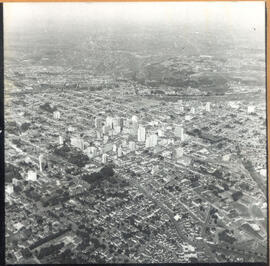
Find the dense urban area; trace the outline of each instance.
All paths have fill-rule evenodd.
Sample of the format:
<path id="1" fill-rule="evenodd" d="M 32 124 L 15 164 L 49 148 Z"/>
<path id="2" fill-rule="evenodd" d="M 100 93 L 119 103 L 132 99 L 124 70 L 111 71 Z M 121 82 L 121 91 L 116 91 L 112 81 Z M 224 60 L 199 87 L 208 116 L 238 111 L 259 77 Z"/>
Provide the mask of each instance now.
<path id="1" fill-rule="evenodd" d="M 58 41 L 70 38 L 33 33 L 7 38 L 5 52 L 5 159 L 6 263 L 24 263 L 34 264 L 81 263 L 148 263 L 181 262 L 267 262 L 266 145 L 266 108 L 264 76 L 264 48 L 254 47 L 242 35 L 237 48 L 223 33 L 209 32 L 205 39 L 210 43 L 190 46 L 185 43 L 184 39 L 162 29 L 158 36 L 149 29 L 135 34 L 131 29 L 124 38 L 118 30 L 112 35 L 88 35 L 84 33 L 79 44 L 73 47 L 70 43 Z M 206 32 L 191 32 L 189 38 L 194 43 Z M 161 40 L 158 48 L 153 45 L 157 37 Z M 152 44 L 151 48 L 142 47 L 145 43 Z M 44 42 L 44 37 L 52 40 Z M 217 43 L 212 38 L 220 39 Z"/>

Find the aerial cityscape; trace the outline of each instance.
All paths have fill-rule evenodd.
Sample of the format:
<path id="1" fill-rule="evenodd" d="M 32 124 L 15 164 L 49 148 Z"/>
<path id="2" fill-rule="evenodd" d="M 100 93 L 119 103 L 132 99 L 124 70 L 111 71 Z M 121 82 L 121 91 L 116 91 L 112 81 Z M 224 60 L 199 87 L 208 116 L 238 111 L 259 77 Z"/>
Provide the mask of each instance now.
<path id="1" fill-rule="evenodd" d="M 27 4 L 4 4 L 5 76 L 5 255 L 7 264 L 55 264 L 118 263 L 267 262 L 267 185 L 265 55 L 264 22 L 257 22 L 248 12 L 257 9 L 264 15 L 264 5 L 247 2 L 240 16 L 247 16 L 251 26 L 235 28 L 213 15 L 216 24 L 211 23 L 212 7 L 218 8 L 219 3 L 208 3 L 209 24 L 200 21 L 199 15 L 207 7 L 201 3 L 197 9 L 198 21 L 191 14 L 196 10 L 187 3 L 159 3 L 161 9 L 171 13 L 171 21 L 157 20 L 142 15 L 152 9 L 151 3 L 94 3 L 88 5 L 84 3 L 62 4 L 62 16 L 56 17 L 55 4 L 47 3 L 48 12 L 43 17 L 40 10 L 45 6 Z M 131 8 L 142 13 L 140 23 L 125 18 L 132 15 Z M 64 15 L 72 8 L 78 19 L 71 22 Z M 16 16 L 21 10 L 34 12 L 28 18 Z M 178 20 L 172 18 L 175 11 L 189 14 Z M 107 8 L 103 20 L 98 17 L 101 8 Z M 12 23 L 9 18 L 13 11 L 17 21 Z M 237 16 L 233 5 L 230 16 Z M 162 16 L 157 6 L 155 17 Z M 51 13 L 51 20 L 45 17 Z"/>

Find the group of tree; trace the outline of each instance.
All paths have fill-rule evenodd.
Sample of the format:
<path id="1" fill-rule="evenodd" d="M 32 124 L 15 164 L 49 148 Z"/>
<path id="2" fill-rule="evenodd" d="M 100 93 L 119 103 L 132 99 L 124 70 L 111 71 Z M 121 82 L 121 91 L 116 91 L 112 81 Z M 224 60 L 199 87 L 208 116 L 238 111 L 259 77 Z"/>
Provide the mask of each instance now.
<path id="1" fill-rule="evenodd" d="M 63 146 L 59 148 L 55 148 L 53 152 L 55 155 L 60 156 L 64 158 L 69 162 L 77 166 L 78 167 L 84 167 L 89 161 L 89 160 L 88 156 L 84 154 L 80 151 L 73 149 L 72 149 L 66 145 Z"/>
<path id="2" fill-rule="evenodd" d="M 22 179 L 22 177 L 20 173 L 20 169 L 17 167 L 11 164 L 7 163 L 5 165 L 5 182 L 7 183 L 11 183 L 13 178 L 20 179 Z"/>
<path id="3" fill-rule="evenodd" d="M 90 184 L 92 184 L 99 180 L 106 178 L 111 177 L 114 175 L 114 171 L 112 167 L 113 166 L 104 166 L 100 171 L 89 174 L 86 174 L 82 176 L 82 179 L 89 183 Z"/>
<path id="4" fill-rule="evenodd" d="M 51 246 L 41 248 L 39 252 L 37 257 L 39 258 L 37 259 L 44 259 L 42 258 L 47 257 L 51 255 L 56 254 L 58 253 L 60 249 L 64 247 L 64 243 L 62 241 L 61 243 L 54 245 L 49 245 Z"/>
<path id="5" fill-rule="evenodd" d="M 51 104 L 47 102 L 42 105 L 40 105 L 40 109 L 41 109 L 47 112 L 52 113 L 58 109 L 56 107 L 51 105 Z"/>

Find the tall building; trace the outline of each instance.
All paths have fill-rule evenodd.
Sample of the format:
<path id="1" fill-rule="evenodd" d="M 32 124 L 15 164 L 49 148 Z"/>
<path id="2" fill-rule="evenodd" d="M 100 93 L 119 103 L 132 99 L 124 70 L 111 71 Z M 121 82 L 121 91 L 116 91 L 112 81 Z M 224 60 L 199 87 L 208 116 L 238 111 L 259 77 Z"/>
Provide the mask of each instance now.
<path id="1" fill-rule="evenodd" d="M 152 134 L 150 137 L 150 143 L 151 147 L 155 147 L 157 145 L 158 141 L 158 136 L 156 134 Z"/>
<path id="2" fill-rule="evenodd" d="M 184 130 L 182 126 L 176 126 L 175 129 L 174 134 L 175 132 L 175 136 L 180 138 L 180 139 L 182 142 L 185 138 L 184 134 Z"/>
<path id="3" fill-rule="evenodd" d="M 93 146 L 89 147 L 85 150 L 85 152 L 89 158 L 93 158 L 97 156 L 97 148 Z"/>
<path id="4" fill-rule="evenodd" d="M 71 126 L 69 126 L 67 130 L 69 132 L 74 132 L 75 130 L 75 128 Z"/>
<path id="5" fill-rule="evenodd" d="M 63 139 L 63 137 L 61 136 L 59 136 L 59 145 L 61 145 L 62 146 L 64 142 Z"/>
<path id="6" fill-rule="evenodd" d="M 26 178 L 27 181 L 36 181 L 37 179 L 37 173 L 35 171 L 29 170 Z"/>
<path id="7" fill-rule="evenodd" d="M 95 118 L 95 128 L 101 128 L 102 124 L 102 119 L 100 117 L 96 117 L 98 118 Z"/>
<path id="8" fill-rule="evenodd" d="M 228 103 L 229 107 L 233 108 L 234 109 L 239 109 L 239 103 L 235 101 L 229 101 Z"/>
<path id="9" fill-rule="evenodd" d="M 247 110 L 248 114 L 254 113 L 255 111 L 255 106 L 248 106 L 248 109 Z"/>
<path id="10" fill-rule="evenodd" d="M 211 104 L 212 103 L 208 102 L 206 104 L 205 110 L 208 112 L 212 111 L 211 110 Z"/>
<path id="11" fill-rule="evenodd" d="M 43 172 L 43 156 L 41 153 L 39 156 L 39 166 L 40 172 Z"/>
<path id="12" fill-rule="evenodd" d="M 12 184 L 16 186 L 18 186 L 20 182 L 18 179 L 14 178 L 12 180 Z"/>
<path id="13" fill-rule="evenodd" d="M 107 134 L 109 132 L 110 128 L 108 125 L 103 125 L 102 128 L 102 132 L 103 134 Z"/>
<path id="14" fill-rule="evenodd" d="M 112 143 L 108 143 L 104 145 L 102 149 L 103 149 L 103 153 L 105 153 L 109 152 L 113 150 L 113 144 Z"/>
<path id="15" fill-rule="evenodd" d="M 115 130 L 115 127 L 120 126 L 121 118 L 119 117 L 114 117 L 116 118 L 113 118 L 112 124 L 113 122 L 113 127 Z"/>
<path id="16" fill-rule="evenodd" d="M 121 131 L 123 131 L 124 123 L 124 119 L 122 118 L 120 118 L 120 125 Z"/>
<path id="17" fill-rule="evenodd" d="M 129 129 L 129 133 L 132 135 L 135 135 L 135 137 L 138 133 L 138 124 L 139 123 L 135 122 L 131 124 Z"/>
<path id="18" fill-rule="evenodd" d="M 79 137 L 71 137 L 71 145 L 79 149 L 84 150 L 84 141 Z"/>
<path id="19" fill-rule="evenodd" d="M 159 145 L 163 146 L 167 146 L 168 144 L 168 140 L 166 139 L 162 139 L 159 143 Z"/>
<path id="20" fill-rule="evenodd" d="M 146 138 L 145 144 L 146 148 L 155 147 L 157 145 L 158 141 L 158 136 L 155 134 L 153 134 L 149 136 Z"/>
<path id="21" fill-rule="evenodd" d="M 134 141 L 130 141 L 129 143 L 129 147 L 130 151 L 135 151 L 136 149 L 136 143 Z"/>
<path id="22" fill-rule="evenodd" d="M 90 151 L 93 155 L 94 158 L 97 154 L 97 148 L 95 147 L 90 147 Z"/>
<path id="23" fill-rule="evenodd" d="M 193 114 L 195 114 L 196 111 L 194 107 L 191 107 L 190 113 Z"/>
<path id="24" fill-rule="evenodd" d="M 151 147 L 150 142 L 151 144 L 150 137 L 151 136 L 147 136 L 146 138 L 145 145 L 146 149 L 147 148 Z"/>
<path id="25" fill-rule="evenodd" d="M 121 146 L 119 148 L 118 146 L 117 155 L 118 157 L 122 157 L 123 153 Z"/>
<path id="26" fill-rule="evenodd" d="M 176 149 L 176 158 L 181 158 L 183 156 L 184 152 L 183 148 L 181 147 L 180 147 Z"/>
<path id="27" fill-rule="evenodd" d="M 121 127 L 117 125 L 115 126 L 114 127 L 114 132 L 113 130 L 114 135 L 116 135 L 120 133 L 121 131 Z"/>
<path id="28" fill-rule="evenodd" d="M 11 194 L 15 193 L 14 192 L 14 188 L 12 183 L 8 183 L 5 187 L 5 192 L 10 195 Z"/>
<path id="29" fill-rule="evenodd" d="M 127 127 L 131 127 L 130 126 L 132 123 L 131 119 L 125 119 L 127 120 L 123 120 L 123 126 Z"/>
<path id="30" fill-rule="evenodd" d="M 98 129 L 97 132 L 97 139 L 100 140 L 103 135 L 102 132 L 101 133 Z"/>
<path id="31" fill-rule="evenodd" d="M 127 147 L 128 145 L 128 143 L 127 139 L 122 139 L 121 146 L 123 147 Z"/>
<path id="32" fill-rule="evenodd" d="M 53 118 L 56 119 L 60 119 L 60 115 L 61 116 L 59 111 L 54 111 L 53 114 Z"/>
<path id="33" fill-rule="evenodd" d="M 190 115 L 185 115 L 185 119 L 186 121 L 190 121 L 193 117 Z"/>
<path id="34" fill-rule="evenodd" d="M 163 137 L 164 135 L 164 131 L 160 129 L 159 128 L 158 132 L 157 132 L 159 137 Z"/>
<path id="35" fill-rule="evenodd" d="M 144 142 L 145 140 L 146 135 L 146 131 L 145 128 L 140 125 L 138 129 L 138 141 L 140 142 Z"/>
<path id="36" fill-rule="evenodd" d="M 109 138 L 107 135 L 104 135 L 103 143 L 106 144 L 108 142 Z"/>
<path id="37" fill-rule="evenodd" d="M 155 175 L 159 170 L 159 166 L 158 165 L 154 165 L 152 168 L 151 173 L 153 175 Z"/>
<path id="38" fill-rule="evenodd" d="M 115 144 L 113 144 L 113 149 L 112 147 L 113 151 L 113 152 L 117 152 L 117 145 Z"/>
<path id="39" fill-rule="evenodd" d="M 133 115 L 131 119 L 132 121 L 132 123 L 138 123 L 138 117 L 135 115 Z"/>
<path id="40" fill-rule="evenodd" d="M 105 164 L 108 162 L 108 155 L 107 154 L 103 154 L 102 157 L 102 163 Z"/>
<path id="41" fill-rule="evenodd" d="M 113 126 L 113 119 L 114 121 L 113 117 L 110 117 L 110 116 L 106 118 L 106 126 L 110 127 L 112 130 Z"/>
<path id="42" fill-rule="evenodd" d="M 160 146 L 160 142 L 159 145 L 157 145 L 155 146 L 153 152 L 155 153 L 153 154 L 159 153 L 164 149 Z"/>
<path id="43" fill-rule="evenodd" d="M 168 139 L 168 143 L 166 144 L 173 144 L 173 146 L 175 142 L 174 139 Z"/>

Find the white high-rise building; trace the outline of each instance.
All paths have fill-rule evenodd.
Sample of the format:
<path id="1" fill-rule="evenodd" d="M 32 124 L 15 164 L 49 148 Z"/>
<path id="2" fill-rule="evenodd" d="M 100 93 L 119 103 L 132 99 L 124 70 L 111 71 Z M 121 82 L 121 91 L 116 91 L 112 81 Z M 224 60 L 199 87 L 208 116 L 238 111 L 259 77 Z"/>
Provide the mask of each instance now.
<path id="1" fill-rule="evenodd" d="M 69 126 L 67 130 L 69 132 L 74 132 L 75 130 L 75 128 L 71 126 Z"/>
<path id="2" fill-rule="evenodd" d="M 146 131 L 144 127 L 140 125 L 138 129 L 138 141 L 140 142 L 144 142 L 146 137 Z"/>
<path id="3" fill-rule="evenodd" d="M 112 122 L 114 130 L 116 128 L 114 127 L 121 126 L 120 124 L 121 120 L 121 118 L 120 117 L 116 117 L 112 119 L 114 120 Z"/>
<path id="4" fill-rule="evenodd" d="M 114 133 L 113 131 L 114 135 L 115 135 L 119 134 L 121 131 L 121 127 L 117 125 L 115 126 L 114 127 Z"/>
<path id="5" fill-rule="evenodd" d="M 91 154 L 92 153 L 95 157 L 97 154 L 97 148 L 95 147 L 90 147 Z"/>
<path id="6" fill-rule="evenodd" d="M 109 138 L 107 135 L 104 135 L 103 143 L 106 144 L 108 142 Z"/>
<path id="7" fill-rule="evenodd" d="M 113 149 L 112 147 L 113 151 L 113 152 L 117 152 L 117 145 L 115 144 L 113 144 Z"/>
<path id="8" fill-rule="evenodd" d="M 84 151 L 89 158 L 93 158 L 97 156 L 97 148 L 92 146 L 87 148 L 84 150 Z"/>
<path id="9" fill-rule="evenodd" d="M 104 145 L 102 149 L 103 151 L 103 153 L 107 153 L 113 150 L 113 144 L 109 142 L 110 143 L 104 144 Z"/>
<path id="10" fill-rule="evenodd" d="M 43 172 L 43 156 L 41 153 L 39 156 L 39 166 L 40 172 Z"/>
<path id="11" fill-rule="evenodd" d="M 183 156 L 184 152 L 184 151 L 182 147 L 180 147 L 176 149 L 176 156 L 177 158 L 181 158 Z"/>
<path id="12" fill-rule="evenodd" d="M 211 111 L 211 103 L 209 102 L 207 102 L 205 108 L 206 111 L 209 112 Z"/>
<path id="13" fill-rule="evenodd" d="M 108 162 L 108 155 L 107 154 L 103 154 L 102 157 L 102 163 L 105 164 Z"/>
<path id="14" fill-rule="evenodd" d="M 87 148 L 86 152 L 87 152 L 88 157 L 93 158 L 97 156 L 97 148 L 93 146 L 90 146 L 92 147 Z"/>
<path id="15" fill-rule="evenodd" d="M 60 119 L 60 115 L 61 116 L 59 111 L 54 111 L 53 114 L 54 119 Z"/>
<path id="16" fill-rule="evenodd" d="M 12 184 L 16 186 L 19 184 L 19 180 L 15 178 L 12 179 Z"/>
<path id="17" fill-rule="evenodd" d="M 158 141 L 158 136 L 156 134 L 152 134 L 150 137 L 150 143 L 151 147 L 155 147 L 157 145 Z"/>
<path id="18" fill-rule="evenodd" d="M 150 136 L 147 136 L 146 138 L 145 145 L 146 149 L 147 148 L 151 147 L 151 143 Z"/>
<path id="19" fill-rule="evenodd" d="M 102 133 L 99 131 L 97 131 L 97 139 L 100 140 L 102 136 Z"/>
<path id="20" fill-rule="evenodd" d="M 29 170 L 26 178 L 27 181 L 36 181 L 37 179 L 37 173 L 35 171 Z"/>
<path id="21" fill-rule="evenodd" d="M 159 169 L 159 166 L 157 165 L 155 165 L 152 167 L 151 174 L 154 175 L 157 173 L 158 173 Z"/>
<path id="22" fill-rule="evenodd" d="M 185 119 L 186 121 L 190 121 L 193 117 L 190 115 L 185 115 Z"/>
<path id="23" fill-rule="evenodd" d="M 5 188 L 5 192 L 10 195 L 10 194 L 14 193 L 14 189 L 13 184 L 10 183 L 6 185 Z"/>
<path id="24" fill-rule="evenodd" d="M 84 150 L 84 141 L 79 137 L 71 137 L 71 145 L 79 149 Z"/>
<path id="25" fill-rule="evenodd" d="M 110 127 L 112 130 L 113 126 L 113 119 L 114 121 L 113 117 L 110 117 L 110 116 L 106 118 L 106 126 Z"/>
<path id="26" fill-rule="evenodd" d="M 184 130 L 182 126 L 176 126 L 175 129 L 174 134 L 175 132 L 175 135 L 181 139 L 182 142 L 185 138 L 184 134 Z"/>
<path id="27" fill-rule="evenodd" d="M 131 151 L 135 151 L 136 149 L 136 143 L 134 141 L 130 141 L 129 144 L 129 148 Z"/>
<path id="28" fill-rule="evenodd" d="M 248 114 L 254 113 L 255 111 L 255 106 L 248 106 L 248 109 L 247 110 Z"/>
<path id="29" fill-rule="evenodd" d="M 118 157 L 122 157 L 123 153 L 121 146 L 119 148 L 118 146 L 117 155 Z"/>
<path id="30" fill-rule="evenodd" d="M 132 121 L 132 123 L 138 123 L 138 117 L 135 115 L 133 115 L 131 119 Z"/>
<path id="31" fill-rule="evenodd" d="M 95 128 L 101 128 L 102 124 L 102 119 L 100 117 L 96 117 L 98 118 L 95 118 L 94 124 L 95 122 Z"/>
<path id="32" fill-rule="evenodd" d="M 174 139 L 168 139 L 168 144 L 173 144 L 173 146 L 175 142 Z"/>
<path id="33" fill-rule="evenodd" d="M 238 109 L 239 107 L 239 103 L 235 101 L 229 101 L 228 103 L 229 107 L 230 107 L 234 109 Z"/>
<path id="34" fill-rule="evenodd" d="M 123 147 L 127 147 L 128 143 L 126 139 L 123 139 L 122 142 L 121 146 Z"/>
<path id="35" fill-rule="evenodd" d="M 163 130 L 159 129 L 158 131 L 158 135 L 159 137 L 163 137 L 164 135 L 164 134 Z"/>
<path id="36" fill-rule="evenodd" d="M 104 125 L 103 127 L 102 125 L 102 132 L 103 134 L 107 134 L 109 132 L 110 128 L 108 125 Z"/>
<path id="37" fill-rule="evenodd" d="M 59 136 L 59 145 L 63 145 L 63 137 L 61 136 Z"/>
<path id="38" fill-rule="evenodd" d="M 159 145 L 163 146 L 167 146 L 168 144 L 168 140 L 166 139 L 162 139 L 159 143 Z"/>
<path id="39" fill-rule="evenodd" d="M 146 148 L 153 147 L 155 147 L 157 145 L 158 141 L 158 136 L 155 134 L 153 134 L 149 136 L 146 138 L 145 144 Z"/>

